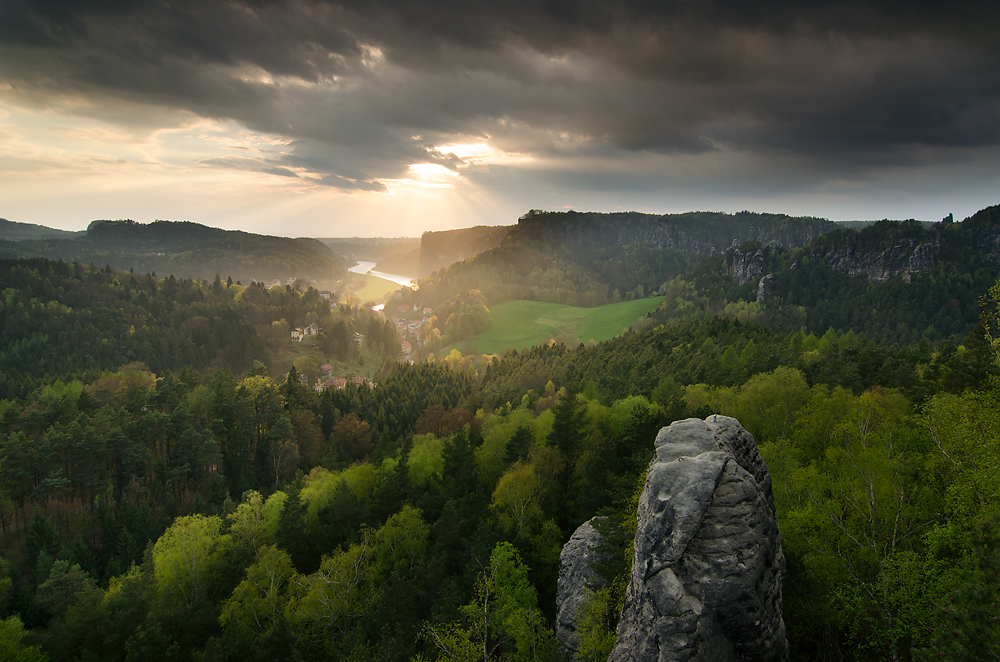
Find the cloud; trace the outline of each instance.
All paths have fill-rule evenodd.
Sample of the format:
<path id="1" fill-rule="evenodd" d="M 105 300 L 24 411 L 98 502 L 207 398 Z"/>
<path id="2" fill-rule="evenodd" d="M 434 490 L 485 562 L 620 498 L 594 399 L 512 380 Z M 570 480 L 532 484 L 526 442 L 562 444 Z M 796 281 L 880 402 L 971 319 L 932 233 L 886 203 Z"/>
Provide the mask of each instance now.
<path id="1" fill-rule="evenodd" d="M 1000 144 L 1000 48 L 989 26 L 1000 24 L 1000 4 L 982 2 L 822 1 L 802 4 L 789 0 L 680 2 L 461 2 L 437 0 L 234 0 L 229 2 L 97 0 L 7 0 L 0 9 L 0 80 L 8 100 L 41 108 L 60 102 L 65 111 L 122 122 L 133 116 L 189 115 L 226 120 L 292 141 L 281 154 L 259 158 L 212 157 L 199 160 L 203 166 L 267 173 L 347 190 L 386 191 L 383 181 L 403 179 L 413 163 L 437 163 L 485 185 L 494 169 L 471 170 L 473 162 L 438 148 L 452 143 L 481 143 L 523 158 L 508 168 L 553 168 L 545 177 L 557 187 L 629 189 L 628 177 L 655 183 L 698 155 L 742 155 L 737 161 L 764 174 L 803 173 L 803 187 L 877 168 L 893 168 L 955 158 L 955 151 L 986 149 Z M 628 159 L 660 170 L 637 174 Z"/>
<path id="2" fill-rule="evenodd" d="M 258 172 L 285 177 L 300 178 L 297 173 L 285 167 L 275 165 L 263 159 L 234 157 L 217 157 L 202 160 L 200 164 L 209 167 L 236 170 Z"/>

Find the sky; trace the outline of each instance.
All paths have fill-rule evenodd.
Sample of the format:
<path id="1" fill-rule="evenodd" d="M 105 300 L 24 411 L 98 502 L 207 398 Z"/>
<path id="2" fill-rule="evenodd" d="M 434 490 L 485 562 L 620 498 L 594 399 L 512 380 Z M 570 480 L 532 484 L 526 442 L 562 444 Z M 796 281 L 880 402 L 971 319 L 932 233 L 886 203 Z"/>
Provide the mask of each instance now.
<path id="1" fill-rule="evenodd" d="M 623 0 L 519 0 L 484 2 L 469 0 L 0 0 L 0 218 L 77 231 L 94 219 L 187 220 L 217 227 L 288 236 L 417 236 L 423 231 L 512 223 L 529 209 L 669 213 L 695 210 L 775 212 L 843 220 L 963 218 L 1000 201 L 1000 8 L 996 0 L 939 2 L 927 0 Z"/>

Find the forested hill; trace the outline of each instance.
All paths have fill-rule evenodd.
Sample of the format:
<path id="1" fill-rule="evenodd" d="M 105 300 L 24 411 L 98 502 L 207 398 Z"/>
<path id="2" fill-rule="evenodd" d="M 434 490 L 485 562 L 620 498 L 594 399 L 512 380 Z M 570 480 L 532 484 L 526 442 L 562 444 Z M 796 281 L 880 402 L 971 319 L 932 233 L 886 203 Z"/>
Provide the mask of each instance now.
<path id="1" fill-rule="evenodd" d="M 6 219 L 0 218 L 0 240 L 20 241 L 47 238 L 71 238 L 79 233 L 56 229 L 34 224 L 11 221 Z"/>
<path id="2" fill-rule="evenodd" d="M 498 246 L 435 274 L 420 284 L 426 301 L 434 305 L 470 288 L 481 289 L 491 304 L 512 298 L 536 299 L 591 307 L 656 291 L 667 280 L 706 257 L 724 251 L 734 243 L 755 240 L 791 247 L 803 245 L 836 226 L 833 222 L 822 219 L 771 214 L 703 212 L 657 215 L 634 212 L 617 213 L 541 212 L 533 209 L 519 219 L 518 224 L 508 230 Z"/>
<path id="3" fill-rule="evenodd" d="M 511 226 L 475 226 L 475 227 L 444 231 L 425 231 L 421 237 L 419 252 L 419 276 L 423 277 L 457 262 L 464 261 L 500 244 L 511 230 Z"/>
<path id="4" fill-rule="evenodd" d="M 610 213 L 546 212 L 531 210 L 521 218 L 510 234 L 512 240 L 563 246 L 598 257 L 605 251 L 638 244 L 661 250 L 678 250 L 695 255 L 708 255 L 724 251 L 735 241 L 755 240 L 765 242 L 775 241 L 780 245 L 788 247 L 804 245 L 822 233 L 835 229 L 836 224 L 829 220 L 811 217 L 792 217 L 781 214 L 754 213 L 745 211 L 734 214 L 718 212 L 691 212 L 680 214 L 653 215 L 635 212 Z"/>
<path id="5" fill-rule="evenodd" d="M 156 221 L 146 224 L 126 220 L 122 221 L 93 221 L 83 235 L 67 239 L 44 239 L 16 242 L 0 240 L 0 258 L 45 257 L 112 267 L 119 270 L 211 280 L 216 274 L 246 283 L 273 279 L 304 278 L 320 283 L 329 282 L 342 278 L 346 271 L 341 258 L 321 242 L 313 239 L 295 239 L 224 230 L 190 222 Z"/>
<path id="6" fill-rule="evenodd" d="M 1000 274 L 1000 206 L 993 206 L 957 223 L 950 217 L 936 224 L 911 220 L 840 224 L 815 218 L 744 212 L 733 214 L 698 212 L 672 215 L 528 212 L 509 232 L 500 245 L 421 280 L 419 297 L 426 306 L 461 300 L 469 290 L 478 290 L 487 307 L 516 298 L 589 307 L 656 294 L 668 297 L 652 321 L 661 322 L 722 316 L 823 333 L 828 329 L 861 331 L 879 340 L 915 343 L 925 336 L 932 342 L 969 332 L 979 319 L 979 300 Z"/>
<path id="7" fill-rule="evenodd" d="M 980 301 L 1000 274 L 1000 205 L 987 208 L 957 224 L 950 219 L 934 224 L 882 221 L 861 229 L 838 228 L 798 248 L 751 241 L 733 247 L 680 274 L 660 289 L 668 297 L 652 319 L 660 322 L 723 316 L 822 333 L 829 328 L 862 332 L 878 341 L 915 343 L 925 338 L 931 342 L 968 333 L 980 319 Z"/>

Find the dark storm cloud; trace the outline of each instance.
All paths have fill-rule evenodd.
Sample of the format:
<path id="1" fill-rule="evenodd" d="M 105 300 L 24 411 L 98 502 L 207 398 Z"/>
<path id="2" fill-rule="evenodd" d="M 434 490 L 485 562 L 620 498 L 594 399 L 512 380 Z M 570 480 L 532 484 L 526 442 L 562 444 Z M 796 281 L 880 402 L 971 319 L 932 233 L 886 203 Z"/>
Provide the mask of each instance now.
<path id="1" fill-rule="evenodd" d="M 61 93 L 187 110 L 206 117 L 234 119 L 254 129 L 297 139 L 280 167 L 309 167 L 325 184 L 380 191 L 377 179 L 403 176 L 409 163 L 431 161 L 456 169 L 457 159 L 432 148 L 459 136 L 487 140 L 511 150 L 585 161 L 620 153 L 692 154 L 731 149 L 793 158 L 819 173 L 866 164 L 907 164 L 923 148 L 976 148 L 1000 144 L 1000 51 L 992 29 L 1000 23 L 1000 4 L 993 2 L 795 2 L 784 0 L 750 3 L 740 0 L 649 2 L 408 0 L 168 2 L 9 0 L 0 6 L 0 79 L 10 83 L 9 95 L 42 104 L 47 95 Z"/>

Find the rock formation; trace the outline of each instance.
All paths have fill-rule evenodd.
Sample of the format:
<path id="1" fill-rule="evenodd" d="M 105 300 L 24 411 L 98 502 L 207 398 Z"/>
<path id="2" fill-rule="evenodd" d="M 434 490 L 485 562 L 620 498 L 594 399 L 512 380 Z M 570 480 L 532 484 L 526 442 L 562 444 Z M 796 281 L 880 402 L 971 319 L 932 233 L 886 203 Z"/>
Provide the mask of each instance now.
<path id="1" fill-rule="evenodd" d="M 628 212 L 609 214 L 566 212 L 544 212 L 533 210 L 520 218 L 513 235 L 524 239 L 541 240 L 547 243 L 570 247 L 585 246 L 644 245 L 659 249 L 680 251 L 694 257 L 706 257 L 725 250 L 733 242 L 758 241 L 764 244 L 771 242 L 785 248 L 804 246 L 820 235 L 836 228 L 836 224 L 828 220 L 809 217 L 790 217 L 778 214 L 695 212 L 680 214 L 657 215 Z"/>
<path id="2" fill-rule="evenodd" d="M 734 418 L 711 416 L 704 420 L 686 419 L 661 430 L 656 439 L 656 454 L 648 470 L 645 487 L 640 499 L 631 578 L 618 628 L 618 640 L 608 662 L 735 662 L 787 660 L 788 648 L 782 616 L 781 582 L 786 567 L 776 524 L 770 478 L 752 436 Z"/>
<path id="3" fill-rule="evenodd" d="M 765 273 L 765 259 L 763 250 L 759 249 L 755 252 L 742 252 L 735 242 L 725 253 L 728 277 L 735 283 L 741 285 L 757 280 Z"/>
<path id="4" fill-rule="evenodd" d="M 756 300 L 762 303 L 766 301 L 774 281 L 774 275 L 769 273 L 761 278 L 758 284 L 757 295 Z"/>
<path id="5" fill-rule="evenodd" d="M 914 273 L 929 273 L 935 265 L 939 248 L 938 236 L 934 234 L 931 241 L 920 243 L 913 239 L 903 239 L 894 245 L 879 251 L 860 249 L 857 240 L 824 257 L 828 265 L 835 270 L 854 275 L 862 275 L 874 283 L 880 283 L 900 275 L 906 282 L 910 282 Z"/>
<path id="6" fill-rule="evenodd" d="M 594 591 L 607 586 L 607 580 L 595 571 L 595 565 L 602 560 L 597 548 L 602 540 L 600 533 L 592 526 L 598 518 L 592 518 L 577 529 L 563 548 L 560 557 L 560 568 L 557 588 L 555 633 L 557 638 L 572 656 L 579 650 L 576 621 L 579 607 L 590 599 Z"/>

